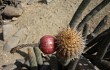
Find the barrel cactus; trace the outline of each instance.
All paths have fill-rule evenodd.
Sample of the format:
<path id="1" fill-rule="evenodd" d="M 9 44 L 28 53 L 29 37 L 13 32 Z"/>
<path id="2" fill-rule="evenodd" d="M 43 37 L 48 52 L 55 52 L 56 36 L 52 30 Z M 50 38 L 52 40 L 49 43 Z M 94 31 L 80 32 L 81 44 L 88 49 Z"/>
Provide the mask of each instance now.
<path id="1" fill-rule="evenodd" d="M 56 37 L 56 42 L 57 46 L 56 44 L 57 48 L 57 52 L 56 53 L 57 57 L 67 61 L 69 60 L 69 61 L 73 59 L 74 61 L 75 58 L 79 58 L 80 54 L 82 53 L 85 46 L 85 41 L 84 41 L 82 36 L 81 33 L 79 33 L 76 29 L 66 28 L 64 29 L 61 30 L 63 31 L 60 31 Z"/>

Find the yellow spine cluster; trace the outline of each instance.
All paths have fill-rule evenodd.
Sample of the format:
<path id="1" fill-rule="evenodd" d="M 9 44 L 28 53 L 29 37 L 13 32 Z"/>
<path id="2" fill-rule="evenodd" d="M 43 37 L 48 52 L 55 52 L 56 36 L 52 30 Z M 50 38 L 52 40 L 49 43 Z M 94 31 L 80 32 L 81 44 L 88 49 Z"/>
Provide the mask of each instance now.
<path id="1" fill-rule="evenodd" d="M 56 35 L 57 50 L 57 56 L 64 59 L 71 59 L 69 60 L 76 58 L 78 58 L 81 53 L 82 55 L 83 50 L 85 46 L 85 43 L 83 39 L 81 34 L 76 30 L 74 29 L 67 28 L 65 29 L 64 29 L 58 33 L 57 37 Z"/>

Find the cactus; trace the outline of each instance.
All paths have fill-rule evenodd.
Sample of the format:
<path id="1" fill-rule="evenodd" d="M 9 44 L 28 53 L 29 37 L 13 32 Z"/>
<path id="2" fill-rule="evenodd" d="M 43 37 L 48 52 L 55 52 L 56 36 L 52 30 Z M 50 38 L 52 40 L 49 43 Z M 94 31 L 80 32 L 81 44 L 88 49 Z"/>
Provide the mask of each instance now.
<path id="1" fill-rule="evenodd" d="M 32 49 L 30 48 L 28 48 L 28 52 L 30 65 L 30 70 L 38 70 L 37 67 L 38 66 L 37 63 L 35 56 L 35 54 L 34 54 Z"/>
<path id="2" fill-rule="evenodd" d="M 43 62 L 40 49 L 38 48 L 39 44 L 36 45 L 38 46 L 33 47 L 34 52 L 36 57 L 36 60 L 40 66 L 41 64 L 42 66 Z"/>
<path id="3" fill-rule="evenodd" d="M 80 31 L 82 30 L 85 24 L 87 24 L 88 21 L 94 16 L 101 10 L 103 9 L 101 8 L 103 8 L 108 4 L 110 3 L 110 0 L 103 0 L 100 4 L 95 7 L 91 12 L 87 14 L 84 18 L 79 24 L 77 27 L 77 30 Z"/>
<path id="4" fill-rule="evenodd" d="M 70 62 L 73 58 L 74 61 L 75 58 L 79 58 L 79 57 L 82 53 L 85 46 L 85 43 L 81 34 L 77 31 L 74 29 L 66 28 L 64 29 L 58 33 L 58 35 L 56 37 L 57 51 L 56 56 L 57 54 L 57 57 L 62 59 L 67 62 L 66 66 L 67 65 L 69 60 Z"/>
<path id="5" fill-rule="evenodd" d="M 104 0 L 98 5 L 90 12 L 89 12 L 77 26 L 75 25 L 78 23 L 78 19 L 79 19 L 84 10 L 87 6 L 91 0 L 83 0 L 81 4 L 79 6 L 71 20 L 69 24 L 70 26 L 70 28 L 66 28 L 61 31 L 56 35 L 56 39 L 55 44 L 56 52 L 55 57 L 49 57 L 49 59 L 46 59 L 47 63 L 50 63 L 46 66 L 45 61 L 43 61 L 43 56 L 42 58 L 41 53 L 38 47 L 38 45 L 34 44 L 20 45 L 12 49 L 10 52 L 13 53 L 20 49 L 24 47 L 33 46 L 35 47 L 33 49 L 36 56 L 34 58 L 34 55 L 31 49 L 28 49 L 28 50 L 30 65 L 31 70 L 34 70 L 34 66 L 35 68 L 36 69 L 44 70 L 45 67 L 47 68 L 45 70 L 47 70 L 51 68 L 53 70 L 75 70 L 77 64 L 80 59 L 80 55 L 83 53 L 83 49 L 84 51 L 84 53 L 87 53 L 82 55 L 89 58 L 92 62 L 93 60 L 93 64 L 94 64 L 100 68 L 103 68 L 104 66 L 104 70 L 108 70 L 106 69 L 109 68 L 110 64 L 104 59 L 105 54 L 110 52 L 107 52 L 110 44 L 110 37 L 109 39 L 110 32 L 110 28 L 105 31 L 102 33 L 98 35 L 97 35 L 101 28 L 103 28 L 107 21 L 107 20 L 108 17 L 106 15 L 103 19 L 94 30 L 93 32 L 88 35 L 87 36 L 88 30 L 88 24 L 87 22 L 93 17 L 103 8 L 108 4 L 110 3 L 110 0 Z M 87 43 L 86 45 L 87 47 L 85 49 L 85 44 L 85 40 L 83 39 L 89 39 L 86 42 Z M 37 67 L 37 62 L 40 65 L 44 65 L 42 66 L 38 66 L 40 68 L 36 68 Z M 97 53 L 94 58 L 94 55 L 91 55 L 95 52 L 97 52 Z M 82 34 L 79 32 L 82 31 Z M 93 36 L 93 38 L 90 37 Z M 56 61 L 58 60 L 59 62 Z M 48 56 L 47 54 L 46 56 Z M 62 66 L 63 64 L 63 68 Z M 105 66 L 106 64 L 106 68 Z M 106 47 L 103 47 L 104 46 Z M 53 61 L 55 62 L 52 62 Z"/>
<path id="6" fill-rule="evenodd" d="M 71 20 L 69 24 L 71 28 L 74 28 L 78 22 L 78 20 L 81 16 L 83 12 L 90 2 L 92 0 L 83 0 L 75 13 Z"/>
<path id="7" fill-rule="evenodd" d="M 88 43 L 90 39 L 91 40 L 95 37 L 97 36 L 97 33 L 98 35 L 100 31 L 101 33 L 101 29 L 104 28 L 107 23 L 108 16 L 106 15 L 99 23 L 92 33 L 90 33 L 87 37 L 87 39 Z"/>

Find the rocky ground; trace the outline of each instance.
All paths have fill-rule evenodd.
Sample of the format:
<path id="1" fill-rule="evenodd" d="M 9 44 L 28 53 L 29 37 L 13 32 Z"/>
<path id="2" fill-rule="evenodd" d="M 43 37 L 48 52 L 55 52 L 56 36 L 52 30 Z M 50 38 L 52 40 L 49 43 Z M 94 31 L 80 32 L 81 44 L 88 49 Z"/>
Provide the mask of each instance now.
<path id="1" fill-rule="evenodd" d="M 14 54 L 9 54 L 11 53 L 3 50 L 4 46 L 8 40 L 10 40 L 14 34 L 16 34 L 17 31 L 21 29 L 21 32 L 18 33 L 18 36 L 21 38 L 17 41 L 16 38 L 14 42 L 16 42 L 19 44 L 24 44 L 37 43 L 42 36 L 45 35 L 53 35 L 57 34 L 57 32 L 68 25 L 72 17 L 82 0 L 54 0 L 52 1 L 47 5 L 43 3 L 36 2 L 30 5 L 27 5 L 27 1 L 25 0 L 23 0 L 21 4 L 23 8 L 23 14 L 19 17 L 16 19 L 15 17 L 15 21 L 10 22 L 6 20 L 4 21 L 8 22 L 4 25 L 8 25 L 11 24 L 13 28 L 14 27 L 16 28 L 10 29 L 11 27 L 8 29 L 6 30 L 10 30 L 6 33 L 7 36 L 5 37 L 6 39 L 5 41 L 0 40 L 0 67 L 7 64 L 14 63 L 16 59 L 20 59 L 23 58 L 22 56 L 16 53 Z M 89 31 L 91 32 L 96 26 L 105 15 L 109 15 L 107 16 L 109 17 L 106 25 L 102 31 L 110 27 L 110 3 L 105 7 L 94 17 L 88 22 L 89 24 Z M 91 0 L 90 4 L 88 6 L 84 12 L 79 20 L 79 22 L 83 19 L 85 15 L 89 12 L 98 4 L 103 0 Z M 6 37 L 8 36 L 9 34 L 9 37 L 7 38 Z M 25 50 L 26 52 L 26 49 L 22 49 Z"/>

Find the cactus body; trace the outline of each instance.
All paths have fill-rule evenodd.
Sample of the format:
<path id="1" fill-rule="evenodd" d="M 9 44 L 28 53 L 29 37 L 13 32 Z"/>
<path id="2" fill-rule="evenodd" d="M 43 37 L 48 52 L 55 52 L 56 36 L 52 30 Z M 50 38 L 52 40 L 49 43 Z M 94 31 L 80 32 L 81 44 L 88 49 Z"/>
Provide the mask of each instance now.
<path id="1" fill-rule="evenodd" d="M 79 54 L 80 56 L 81 54 L 82 53 L 85 46 L 85 43 L 82 36 L 78 31 L 74 29 L 67 28 L 65 29 L 64 29 L 58 33 L 58 35 L 56 37 L 57 50 L 57 54 L 56 52 L 58 58 L 60 58 L 67 61 L 70 60 L 77 58 L 79 58 Z"/>

